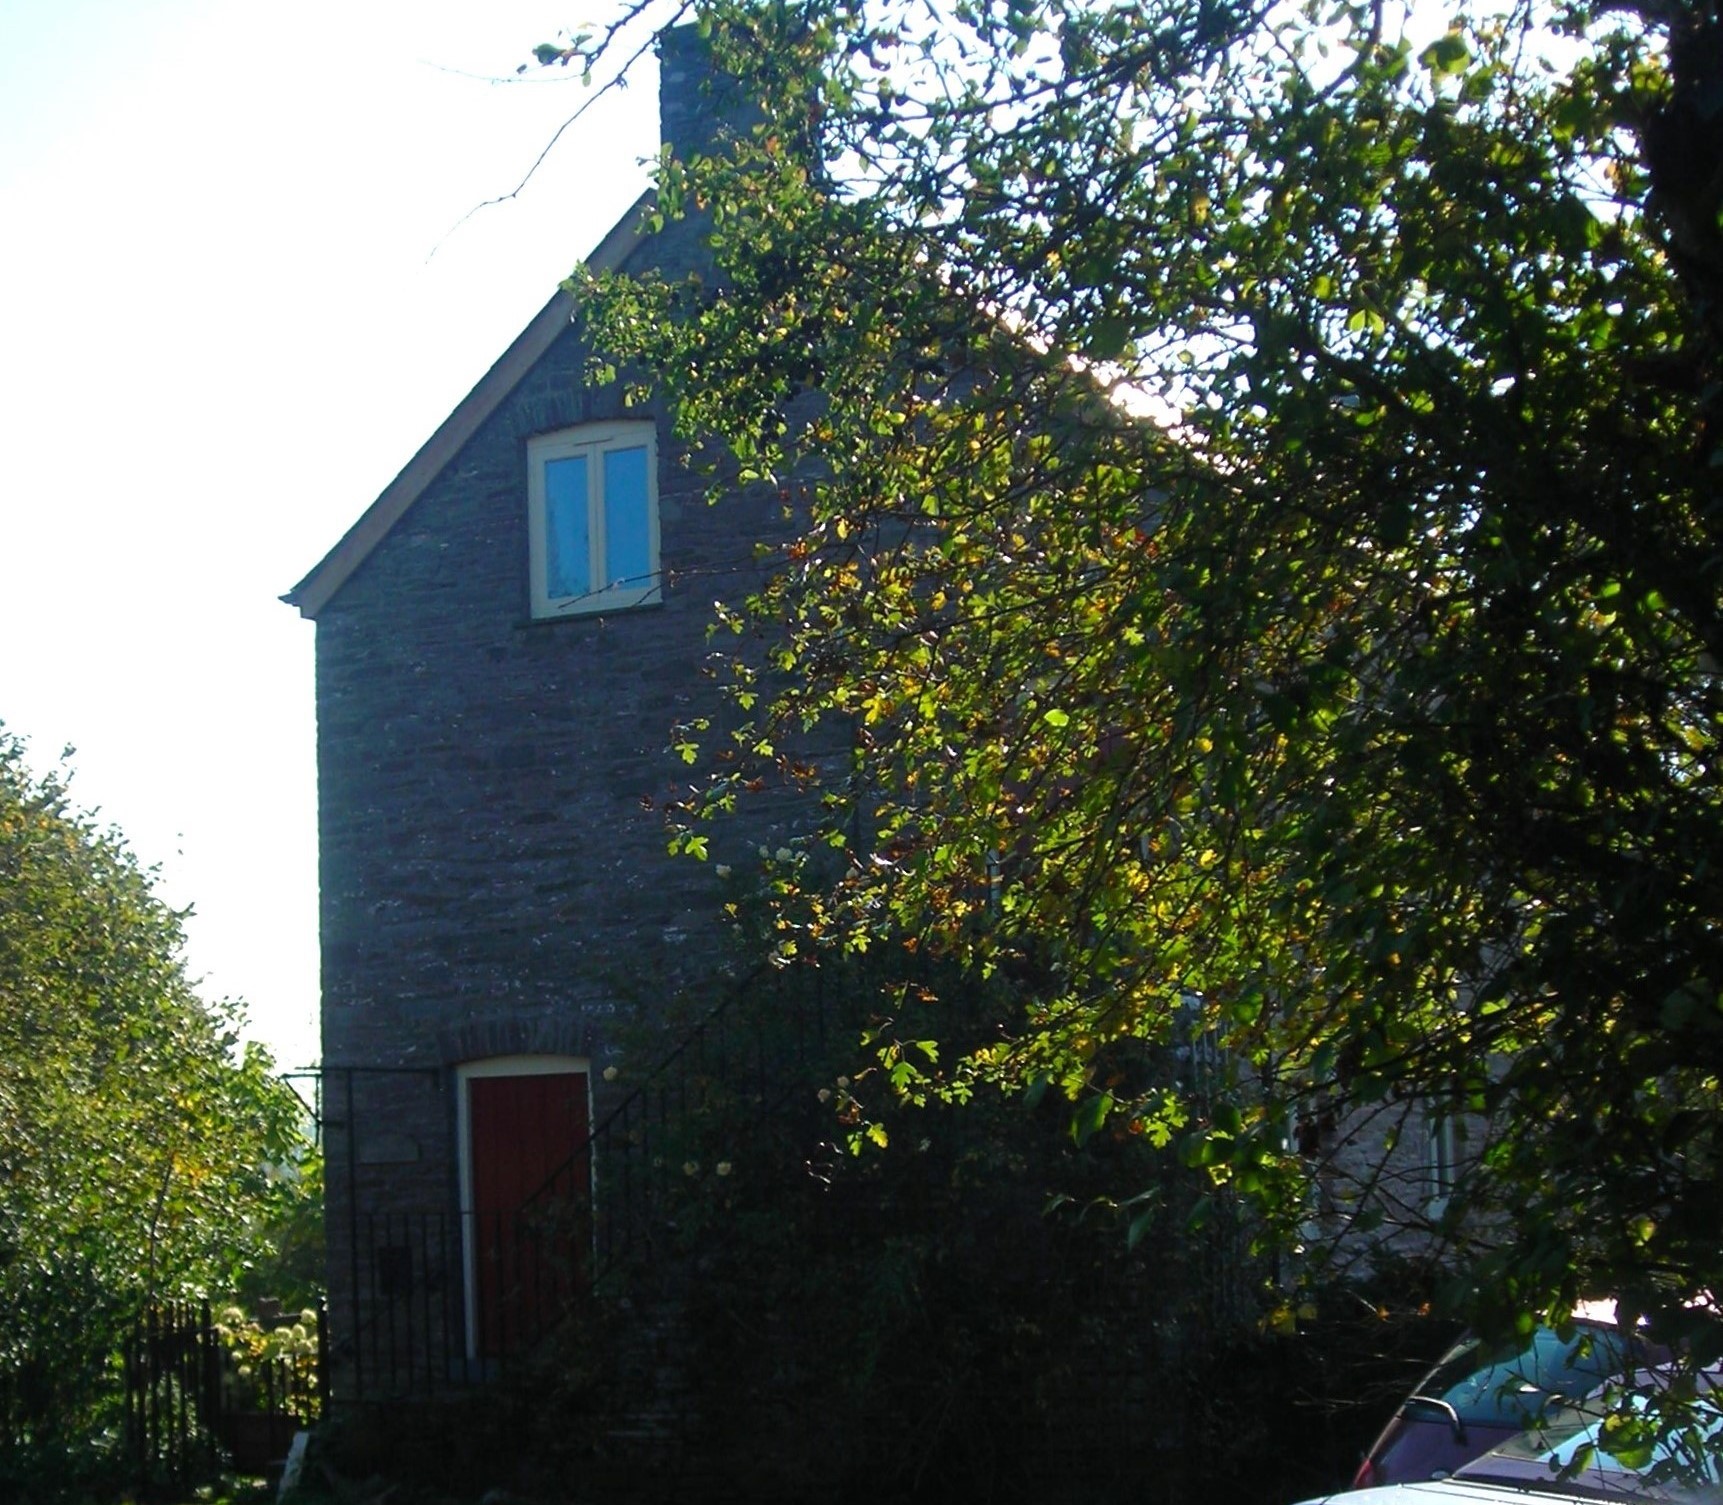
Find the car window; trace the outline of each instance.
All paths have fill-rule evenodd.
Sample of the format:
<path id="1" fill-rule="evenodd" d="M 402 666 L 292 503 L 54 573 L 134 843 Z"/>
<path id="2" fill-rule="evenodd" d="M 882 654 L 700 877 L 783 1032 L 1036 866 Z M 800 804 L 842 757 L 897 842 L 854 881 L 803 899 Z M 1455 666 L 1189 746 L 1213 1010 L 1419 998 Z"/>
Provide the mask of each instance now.
<path id="1" fill-rule="evenodd" d="M 1522 1488 L 1566 1486 L 1583 1495 L 1594 1492 L 1588 1485 L 1608 1485 L 1622 1497 L 1643 1492 L 1649 1498 L 1716 1501 L 1719 1476 L 1718 1440 L 1723 1428 L 1723 1414 L 1702 1401 L 1689 1431 L 1675 1431 L 1656 1442 L 1648 1459 L 1629 1464 L 1610 1452 L 1607 1422 L 1612 1407 L 1607 1396 L 1598 1395 L 1553 1408 L 1539 1426 L 1516 1435 L 1455 1472 L 1457 1478 L 1512 1484 Z M 1685 1480 L 1656 1490 L 1646 1478 L 1670 1471 Z M 1625 1402 L 1635 1410 L 1645 1409 L 1643 1394 L 1629 1394 Z"/>
<path id="2" fill-rule="evenodd" d="M 1525 1346 L 1503 1345 L 1491 1348 L 1472 1338 L 1454 1348 L 1420 1389 L 1421 1394 L 1444 1400 L 1463 1422 L 1521 1427 L 1537 1416 L 1549 1395 L 1581 1396 L 1626 1367 L 1622 1339 L 1616 1329 L 1582 1326 L 1566 1339 L 1550 1329 L 1540 1327 Z"/>

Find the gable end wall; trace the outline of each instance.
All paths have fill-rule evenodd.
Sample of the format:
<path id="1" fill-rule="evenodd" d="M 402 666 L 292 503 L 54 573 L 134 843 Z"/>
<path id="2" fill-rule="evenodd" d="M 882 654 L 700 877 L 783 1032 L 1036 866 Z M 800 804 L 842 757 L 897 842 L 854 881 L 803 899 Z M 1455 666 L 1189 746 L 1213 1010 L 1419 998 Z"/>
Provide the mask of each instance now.
<path id="1" fill-rule="evenodd" d="M 770 497 L 707 505 L 702 481 L 681 468 L 665 422 L 659 421 L 663 604 L 610 615 L 534 623 L 528 616 L 525 445 L 533 434 L 627 415 L 615 389 L 586 390 L 583 347 L 571 327 L 322 610 L 317 623 L 323 1038 L 330 1104 L 331 1235 L 350 1200 L 368 1213 L 453 1208 L 454 1188 L 453 1068 L 464 1058 L 527 1051 L 614 1061 L 619 1019 L 652 1016 L 681 985 L 709 978 L 721 954 L 716 922 L 723 896 L 714 865 L 667 855 L 663 801 L 691 771 L 668 750 L 675 724 L 693 714 L 723 713 L 706 661 L 713 599 L 742 593 L 752 577 L 753 541 L 766 533 L 778 508 Z M 785 807 L 768 800 L 757 817 L 720 837 L 717 861 L 779 838 Z M 354 1149 L 348 1184 L 332 1170 Z M 386 1135 L 388 1153 L 367 1147 Z"/>

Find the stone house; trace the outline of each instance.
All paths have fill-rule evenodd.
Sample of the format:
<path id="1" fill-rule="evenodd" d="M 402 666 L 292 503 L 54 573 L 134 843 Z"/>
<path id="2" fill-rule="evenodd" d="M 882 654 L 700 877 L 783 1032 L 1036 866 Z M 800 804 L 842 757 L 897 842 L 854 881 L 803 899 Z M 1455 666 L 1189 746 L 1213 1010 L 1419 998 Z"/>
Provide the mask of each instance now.
<path id="1" fill-rule="evenodd" d="M 337 1395 L 419 1391 L 484 1375 L 550 1318 L 612 1237 L 624 1176 L 604 1159 L 607 1141 L 640 1148 L 639 1131 L 602 1129 L 631 1111 L 628 1083 L 618 1080 L 619 1030 L 710 970 L 721 898 L 713 867 L 668 855 L 661 804 L 684 766 L 669 749 L 673 725 L 721 699 L 704 669 L 713 599 L 741 589 L 782 505 L 775 495 L 740 495 L 710 507 L 657 406 L 628 407 L 619 385 L 593 386 L 574 300 L 560 290 L 351 529 L 284 599 L 316 624 L 323 1081 L 331 1344 Z M 662 37 L 664 138 L 678 150 L 702 141 L 736 105 L 707 71 L 692 27 Z M 588 258 L 596 268 L 687 270 L 701 258 L 697 229 L 685 223 L 646 234 L 647 195 Z M 772 840 L 788 812 L 769 800 L 735 840 Z"/>
<path id="2" fill-rule="evenodd" d="M 778 495 L 738 491 L 710 507 L 659 406 L 628 407 L 620 384 L 593 385 L 575 301 L 559 291 L 325 558 L 284 598 L 316 624 L 323 1058 L 330 1344 L 336 1399 L 436 1392 L 490 1376 L 525 1348 L 641 1229 L 641 1184 L 665 1170 L 650 1138 L 674 1092 L 642 1081 L 642 1070 L 703 1045 L 705 1026 L 672 1026 L 664 1011 L 683 989 L 713 991 L 723 895 L 715 867 L 667 854 L 662 804 L 687 771 L 670 745 L 676 723 L 721 711 L 721 696 L 706 667 L 713 599 L 745 590 L 757 542 L 782 526 Z M 700 144 L 744 106 L 709 75 L 696 33 L 685 27 L 661 38 L 663 138 L 674 151 Z M 588 258 L 598 269 L 688 271 L 704 263 L 697 223 L 647 233 L 642 199 Z M 777 845 L 796 819 L 793 801 L 765 798 L 722 837 L 738 852 Z M 1421 1122 L 1401 1143 L 1409 1206 L 1439 1191 L 1452 1144 L 1412 1150 Z M 1333 1153 L 1333 1125 L 1313 1125 L 1311 1152 Z M 1346 1220 L 1346 1194 L 1339 1189 L 1321 1217 Z"/>

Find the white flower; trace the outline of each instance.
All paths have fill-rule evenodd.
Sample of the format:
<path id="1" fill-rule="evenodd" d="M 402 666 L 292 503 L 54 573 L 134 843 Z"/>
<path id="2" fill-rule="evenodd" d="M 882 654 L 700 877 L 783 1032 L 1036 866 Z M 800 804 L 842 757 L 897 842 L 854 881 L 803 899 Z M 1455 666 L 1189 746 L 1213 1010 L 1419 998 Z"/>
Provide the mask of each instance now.
<path id="1" fill-rule="evenodd" d="M 730 1175 L 733 1169 L 733 1164 L 729 1161 L 721 1161 L 716 1164 L 715 1168 L 716 1174 L 720 1177 L 726 1177 Z"/>

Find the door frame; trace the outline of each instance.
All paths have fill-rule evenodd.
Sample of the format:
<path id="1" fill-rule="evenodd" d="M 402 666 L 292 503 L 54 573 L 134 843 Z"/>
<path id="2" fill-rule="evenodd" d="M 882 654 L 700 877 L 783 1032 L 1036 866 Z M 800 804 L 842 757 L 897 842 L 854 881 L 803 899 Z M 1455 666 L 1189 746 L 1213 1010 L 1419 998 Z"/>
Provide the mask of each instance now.
<path id="1" fill-rule="evenodd" d="M 456 1134 L 458 1185 L 458 1212 L 461 1231 L 464 1324 L 466 1357 L 470 1365 L 480 1360 L 479 1339 L 478 1230 L 474 1227 L 475 1195 L 471 1129 L 470 1084 L 474 1079 L 579 1074 L 587 1078 L 586 1098 L 589 1135 L 593 1114 L 591 1058 L 565 1055 L 530 1055 L 516 1054 L 473 1060 L 456 1065 Z M 588 1150 L 588 1205 L 594 1189 Z"/>

